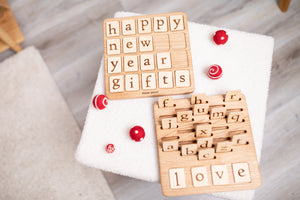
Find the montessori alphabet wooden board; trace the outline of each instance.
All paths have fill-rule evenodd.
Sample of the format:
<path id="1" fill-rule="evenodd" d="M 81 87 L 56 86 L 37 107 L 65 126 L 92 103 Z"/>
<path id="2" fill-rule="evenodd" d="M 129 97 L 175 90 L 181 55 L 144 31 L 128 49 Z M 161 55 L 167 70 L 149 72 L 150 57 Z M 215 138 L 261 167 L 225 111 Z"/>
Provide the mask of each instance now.
<path id="1" fill-rule="evenodd" d="M 194 80 L 191 56 L 187 18 L 184 12 L 171 13 L 121 18 L 106 19 L 103 24 L 104 36 L 104 56 L 105 84 L 106 96 L 110 99 L 120 99 L 146 97 L 176 94 L 190 93 L 194 91 Z"/>
<path id="2" fill-rule="evenodd" d="M 156 130 L 161 182 L 163 194 L 166 196 L 175 196 L 228 191 L 237 190 L 245 190 L 257 188 L 261 185 L 261 180 L 260 175 L 251 128 L 245 96 L 238 90 L 236 91 L 228 91 L 225 95 L 207 96 L 204 94 L 193 95 L 187 99 L 172 99 L 172 97 L 160 97 L 158 103 L 154 103 L 154 111 Z"/>

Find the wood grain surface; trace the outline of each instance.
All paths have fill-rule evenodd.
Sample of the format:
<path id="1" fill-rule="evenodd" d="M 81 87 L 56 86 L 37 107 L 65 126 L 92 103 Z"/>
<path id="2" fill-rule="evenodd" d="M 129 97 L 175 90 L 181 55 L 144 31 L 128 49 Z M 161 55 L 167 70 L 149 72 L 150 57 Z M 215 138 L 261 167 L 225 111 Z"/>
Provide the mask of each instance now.
<path id="1" fill-rule="evenodd" d="M 178 0 L 174 1 L 148 0 L 53 0 L 39 1 L 35 0 L 8 0 L 11 8 L 26 39 L 22 47 L 33 45 L 39 49 L 80 127 L 83 126 L 90 100 L 97 76 L 103 51 L 102 23 L 105 18 L 112 18 L 116 11 L 122 10 L 148 14 L 184 11 L 187 15 L 188 20 L 206 24 L 273 36 L 275 40 L 273 59 L 266 119 L 264 141 L 260 166 L 262 181 L 262 185 L 256 192 L 256 199 L 300 199 L 300 159 L 299 155 L 300 141 L 300 35 L 300 1 L 296 0 L 291 1 L 289 9 L 285 14 L 281 12 L 275 0 L 267 0 L 263 1 L 257 0 L 239 0 L 235 1 L 227 0 L 190 0 L 186 1 Z M 150 183 L 109 173 L 104 173 L 117 199 L 167 199 L 162 195 L 160 184 L 156 183 Z M 220 199 L 206 194 L 199 196 L 189 196 L 189 199 Z M 11 49 L 0 54 L 0 61 L 14 54 Z M 171 199 L 186 199 L 183 197 L 177 197 Z"/>

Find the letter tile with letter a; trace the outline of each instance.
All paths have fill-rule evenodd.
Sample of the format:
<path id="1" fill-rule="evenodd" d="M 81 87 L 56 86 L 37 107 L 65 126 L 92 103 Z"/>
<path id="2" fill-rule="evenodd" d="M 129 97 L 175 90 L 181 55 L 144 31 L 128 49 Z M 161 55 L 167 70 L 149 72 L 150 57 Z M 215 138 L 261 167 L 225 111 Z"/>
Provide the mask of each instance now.
<path id="1" fill-rule="evenodd" d="M 186 186 L 186 182 L 184 168 L 177 168 L 173 169 L 170 169 L 169 171 L 170 187 L 173 189 L 181 188 L 185 188 Z"/>
<path id="2" fill-rule="evenodd" d="M 191 167 L 191 172 L 192 176 L 193 186 L 196 187 L 206 186 L 209 185 L 208 178 L 207 170 L 206 167 L 193 167 L 192 169 Z"/>
<path id="3" fill-rule="evenodd" d="M 163 147 L 163 151 L 177 151 L 178 149 L 178 140 L 173 140 L 169 141 L 165 141 L 162 143 Z"/>
<path id="4" fill-rule="evenodd" d="M 131 35 L 135 34 L 135 22 L 132 18 L 131 20 L 123 20 L 122 23 L 123 35 Z"/>
<path id="5" fill-rule="evenodd" d="M 211 168 L 213 184 L 216 185 L 225 185 L 229 184 L 228 170 L 226 165 L 212 165 Z"/>

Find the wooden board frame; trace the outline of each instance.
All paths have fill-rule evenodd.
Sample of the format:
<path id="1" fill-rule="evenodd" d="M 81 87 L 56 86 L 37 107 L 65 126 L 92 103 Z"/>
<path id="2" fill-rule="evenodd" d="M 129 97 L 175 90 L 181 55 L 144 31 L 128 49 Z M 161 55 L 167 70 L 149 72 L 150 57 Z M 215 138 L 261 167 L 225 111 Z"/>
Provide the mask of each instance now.
<path id="1" fill-rule="evenodd" d="M 187 19 L 186 14 L 182 12 L 178 12 L 174 13 L 171 13 L 139 16 L 119 18 L 106 19 L 103 24 L 104 48 L 104 59 L 105 81 L 105 86 L 106 96 L 110 99 L 118 99 L 137 98 L 158 96 L 167 95 L 172 95 L 190 93 L 194 91 L 194 79 L 190 44 Z M 142 89 L 142 73 L 155 73 L 156 85 L 156 89 Z M 125 91 L 125 76 L 131 74 L 138 74 L 138 85 L 139 89 L 135 91 Z M 162 53 L 165 52 L 170 52 L 171 68 L 165 69 L 158 69 L 157 53 Z M 144 54 L 154 54 L 154 69 L 150 70 L 141 70 L 140 55 Z M 137 56 L 138 71 L 126 72 L 124 70 L 124 56 Z M 139 48 L 139 36 L 152 36 L 153 51 L 140 52 Z M 121 57 L 121 72 L 115 73 L 108 73 L 108 57 Z M 159 72 L 172 72 L 172 87 L 166 88 L 161 88 L 159 85 Z M 123 38 L 135 37 L 137 46 L 136 48 L 136 52 L 126 53 L 123 52 Z M 154 17 L 167 17 L 167 32 L 154 32 Z M 177 87 L 176 78 L 176 71 L 188 71 L 189 79 L 189 85 L 187 86 Z M 108 39 L 120 39 L 120 53 L 116 54 L 108 55 L 107 45 Z M 119 80 L 123 88 L 122 92 L 110 92 L 110 77 L 112 76 L 122 76 L 124 80 Z M 170 16 L 175 16 L 177 15 L 182 16 L 184 29 L 183 30 L 171 31 L 170 20 Z M 127 20 L 131 20 L 134 19 L 135 29 L 135 34 L 129 35 L 123 35 L 122 28 L 122 21 Z M 139 33 L 138 20 L 145 18 L 151 18 L 151 33 Z M 116 36 L 107 36 L 107 24 L 116 21 L 119 25 L 119 34 Z M 182 42 L 174 40 L 174 34 L 180 34 L 181 32 L 184 36 L 185 48 L 181 47 L 184 43 Z M 157 49 L 158 44 L 162 44 L 162 46 L 167 43 L 169 47 L 165 49 Z M 187 53 L 181 58 L 175 55 L 183 53 L 182 52 Z M 171 43 L 170 38 L 172 37 L 172 48 L 170 47 Z M 182 59 L 187 59 L 185 64 Z M 167 39 L 163 38 L 167 35 Z M 173 47 L 180 47 L 177 49 Z"/>
<path id="2" fill-rule="evenodd" d="M 238 91 L 229 91 L 226 95 L 206 96 L 202 94 L 200 96 L 204 101 L 200 104 L 192 104 L 191 98 L 183 99 L 172 99 L 172 97 L 160 97 L 158 102 L 154 103 L 154 111 L 160 172 L 162 191 L 165 196 L 176 196 L 206 193 L 221 192 L 237 190 L 245 190 L 258 188 L 261 184 L 261 180 L 257 158 L 245 96 Z M 207 138 L 213 136 L 213 145 L 212 149 L 216 150 L 218 144 L 226 144 L 230 151 L 229 152 L 215 153 L 212 159 L 198 159 L 199 150 L 205 151 L 206 148 L 197 147 L 197 153 L 195 154 L 191 151 L 190 155 L 182 156 L 180 150 L 183 145 L 192 144 L 196 144 L 197 138 Z M 177 128 L 162 129 L 161 119 L 172 118 L 176 118 L 178 112 L 184 112 L 187 111 L 193 111 L 192 121 L 177 122 Z M 213 175 L 212 169 L 219 168 L 219 165 L 225 165 L 228 173 L 228 182 L 224 185 L 219 185 Z M 194 180 L 195 176 L 192 176 L 192 170 L 207 170 L 207 185 L 195 186 Z M 211 125 L 211 135 L 200 137 L 196 137 L 196 126 Z M 209 105 L 209 112 L 206 114 L 194 115 L 193 107 L 196 105 L 203 105 L 203 103 Z M 212 115 L 212 109 L 217 108 L 225 108 L 225 118 L 210 119 Z M 243 166 L 248 166 L 250 178 L 245 176 L 241 177 L 233 174 L 243 172 L 239 175 L 246 175 L 244 170 L 237 171 L 236 164 Z M 241 112 L 242 120 L 238 119 L 231 114 L 231 120 L 227 124 L 229 112 Z M 234 135 L 243 135 L 247 142 L 241 140 L 240 144 L 232 144 L 237 138 L 232 139 Z M 179 149 L 163 151 L 163 144 L 169 144 L 174 142 L 174 147 Z M 176 169 L 180 170 L 176 176 L 176 185 L 171 188 L 174 177 L 170 178 L 169 173 L 173 173 Z M 237 96 L 237 100 L 224 97 Z M 163 103 L 164 102 L 172 102 L 171 104 Z M 242 182 L 248 179 L 251 181 Z M 233 118 L 237 122 L 232 122 Z M 190 150 L 195 147 L 190 146 Z M 193 94 L 192 98 L 196 97 Z M 235 171 L 232 170 L 235 166 Z"/>

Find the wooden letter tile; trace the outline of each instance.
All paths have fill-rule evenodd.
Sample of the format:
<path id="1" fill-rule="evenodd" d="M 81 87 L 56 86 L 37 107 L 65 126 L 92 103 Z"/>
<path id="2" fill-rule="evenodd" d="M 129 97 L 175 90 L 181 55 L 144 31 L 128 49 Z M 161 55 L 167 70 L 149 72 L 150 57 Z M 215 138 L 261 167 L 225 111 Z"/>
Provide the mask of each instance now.
<path id="1" fill-rule="evenodd" d="M 107 37 L 116 36 L 120 35 L 119 34 L 119 22 L 117 21 L 109 21 L 111 22 L 107 22 L 106 25 L 106 33 Z"/>
<path id="2" fill-rule="evenodd" d="M 189 70 L 177 70 L 175 73 L 176 83 L 176 87 L 186 87 L 190 86 L 190 79 Z"/>
<path id="3" fill-rule="evenodd" d="M 169 107 L 173 107 L 174 105 L 173 100 L 174 99 L 170 96 L 166 97 L 159 97 L 158 100 L 158 104 L 159 108 Z"/>
<path id="4" fill-rule="evenodd" d="M 232 145 L 244 145 L 248 143 L 249 142 L 248 137 L 248 135 L 246 134 L 236 134 L 238 135 L 233 135 L 232 138 L 231 143 L 232 141 Z"/>
<path id="5" fill-rule="evenodd" d="M 141 70 L 153 70 L 154 68 L 154 58 L 153 54 L 141 54 L 140 58 L 140 62 Z"/>
<path id="6" fill-rule="evenodd" d="M 216 185 L 225 185 L 229 184 L 229 180 L 227 166 L 225 165 L 213 165 L 211 166 L 212 176 L 213 184 Z"/>
<path id="7" fill-rule="evenodd" d="M 162 143 L 163 149 L 163 151 L 177 151 L 178 149 L 178 140 L 174 140 L 170 141 L 165 141 Z"/>
<path id="8" fill-rule="evenodd" d="M 138 27 L 139 33 L 150 33 L 151 31 L 151 22 L 150 18 L 142 18 L 138 19 Z"/>
<path id="9" fill-rule="evenodd" d="M 180 111 L 182 112 L 177 112 L 177 121 L 180 122 L 187 122 L 192 121 L 192 111 Z"/>
<path id="10" fill-rule="evenodd" d="M 171 58 L 172 66 L 175 68 L 184 68 L 188 67 L 187 56 L 187 52 L 184 50 L 178 50 L 174 51 L 171 51 Z"/>
<path id="11" fill-rule="evenodd" d="M 202 138 L 197 138 L 197 146 L 200 148 L 205 148 L 212 147 L 213 141 L 213 137 L 206 137 Z"/>
<path id="12" fill-rule="evenodd" d="M 183 33 L 173 33 L 175 34 L 171 34 L 170 37 L 170 45 L 172 49 L 185 49 L 186 47 L 185 34 Z"/>
<path id="13" fill-rule="evenodd" d="M 170 23 L 171 31 L 183 30 L 184 29 L 183 16 L 181 15 L 172 15 L 174 16 L 170 16 Z"/>
<path id="14" fill-rule="evenodd" d="M 149 51 L 153 51 L 153 49 L 152 36 L 146 35 L 148 36 L 143 36 L 145 35 L 139 37 L 139 43 L 140 51 L 142 52 Z"/>
<path id="15" fill-rule="evenodd" d="M 137 51 L 136 48 L 136 38 L 134 37 L 124 37 L 123 40 L 123 52 L 126 53 L 132 53 Z"/>
<path id="16" fill-rule="evenodd" d="M 203 148 L 199 149 L 198 154 L 198 160 L 214 159 L 215 151 L 215 150 L 216 149 L 212 148 L 201 149 Z"/>
<path id="17" fill-rule="evenodd" d="M 156 87 L 156 80 L 155 73 L 143 73 L 142 76 L 142 88 L 146 90 L 151 89 L 155 89 Z"/>
<path id="18" fill-rule="evenodd" d="M 176 168 L 172 169 L 169 169 L 170 186 L 173 189 L 181 188 L 185 188 L 186 187 L 186 183 L 185 176 L 184 168 Z"/>
<path id="19" fill-rule="evenodd" d="M 108 57 L 108 61 L 107 59 L 108 64 L 107 67 L 108 65 L 107 71 L 108 69 L 108 73 L 120 73 L 121 71 L 121 57 Z"/>
<path id="20" fill-rule="evenodd" d="M 216 119 L 225 118 L 226 112 L 226 108 L 224 107 L 222 108 L 212 108 L 210 112 L 210 119 Z"/>
<path id="21" fill-rule="evenodd" d="M 220 142 L 216 144 L 216 153 L 226 152 L 230 152 L 232 149 L 232 143 L 230 142 Z"/>
<path id="22" fill-rule="evenodd" d="M 244 118 L 244 113 L 242 112 L 229 112 L 227 118 L 227 123 L 229 123 L 242 122 Z"/>
<path id="23" fill-rule="evenodd" d="M 137 71 L 138 69 L 138 61 L 137 56 L 124 56 L 124 71 L 126 72 Z"/>
<path id="24" fill-rule="evenodd" d="M 197 95 L 192 95 L 191 98 L 191 103 L 192 105 L 197 104 L 205 104 L 209 102 L 207 101 L 208 99 L 206 95 L 207 94 L 195 94 Z"/>
<path id="25" fill-rule="evenodd" d="M 236 164 L 232 164 L 233 171 L 235 183 L 246 183 L 251 181 L 249 168 L 248 163 L 234 163 Z"/>
<path id="26" fill-rule="evenodd" d="M 172 88 L 173 86 L 173 84 L 172 71 L 162 71 L 164 72 L 159 72 L 159 88 Z"/>
<path id="27" fill-rule="evenodd" d="M 212 126 L 210 125 L 197 125 L 196 128 L 196 137 L 210 137 L 212 133 Z"/>
<path id="28" fill-rule="evenodd" d="M 203 115 L 208 114 L 209 106 L 209 104 L 195 104 L 193 107 L 193 112 L 194 116 L 201 115 Z"/>
<path id="29" fill-rule="evenodd" d="M 120 39 L 108 39 L 107 42 L 107 54 L 109 55 L 116 54 L 120 54 Z"/>
<path id="30" fill-rule="evenodd" d="M 122 20 L 122 25 L 123 35 L 130 35 L 135 34 L 135 23 L 134 19 L 131 19 L 127 20 Z"/>
<path id="31" fill-rule="evenodd" d="M 207 172 L 206 167 L 193 167 L 195 168 L 191 168 L 191 172 L 192 176 L 193 186 L 196 187 L 206 186 L 209 185 Z"/>
<path id="32" fill-rule="evenodd" d="M 225 97 L 225 102 L 235 101 L 239 101 L 241 98 L 241 90 L 237 90 L 233 91 L 227 91 Z"/>
<path id="33" fill-rule="evenodd" d="M 139 81 L 138 74 L 128 74 L 130 75 L 125 75 L 125 90 L 128 91 L 135 91 L 139 90 Z"/>
<path id="34" fill-rule="evenodd" d="M 177 128 L 177 118 L 166 118 L 162 119 L 162 129 L 166 129 Z"/>
<path id="35" fill-rule="evenodd" d="M 181 154 L 182 156 L 189 155 L 193 155 L 197 154 L 197 144 L 188 144 L 186 145 L 182 145 L 181 148 Z"/>
<path id="36" fill-rule="evenodd" d="M 153 19 L 154 25 L 154 31 L 157 32 L 166 32 L 168 28 L 167 25 L 167 18 L 165 17 L 154 17 L 154 21 Z"/>
<path id="37" fill-rule="evenodd" d="M 171 68 L 171 63 L 170 54 L 169 52 L 165 52 L 163 53 L 157 53 L 157 65 L 158 69 L 164 69 Z"/>
<path id="38" fill-rule="evenodd" d="M 167 34 L 163 34 L 161 35 L 155 35 L 153 39 L 154 39 L 154 44 L 155 50 L 160 51 L 165 51 L 169 50 L 169 36 Z"/>
<path id="39" fill-rule="evenodd" d="M 124 80 L 123 75 L 118 75 L 120 76 L 111 76 L 109 77 L 110 81 L 110 92 L 122 92 L 124 89 Z"/>

